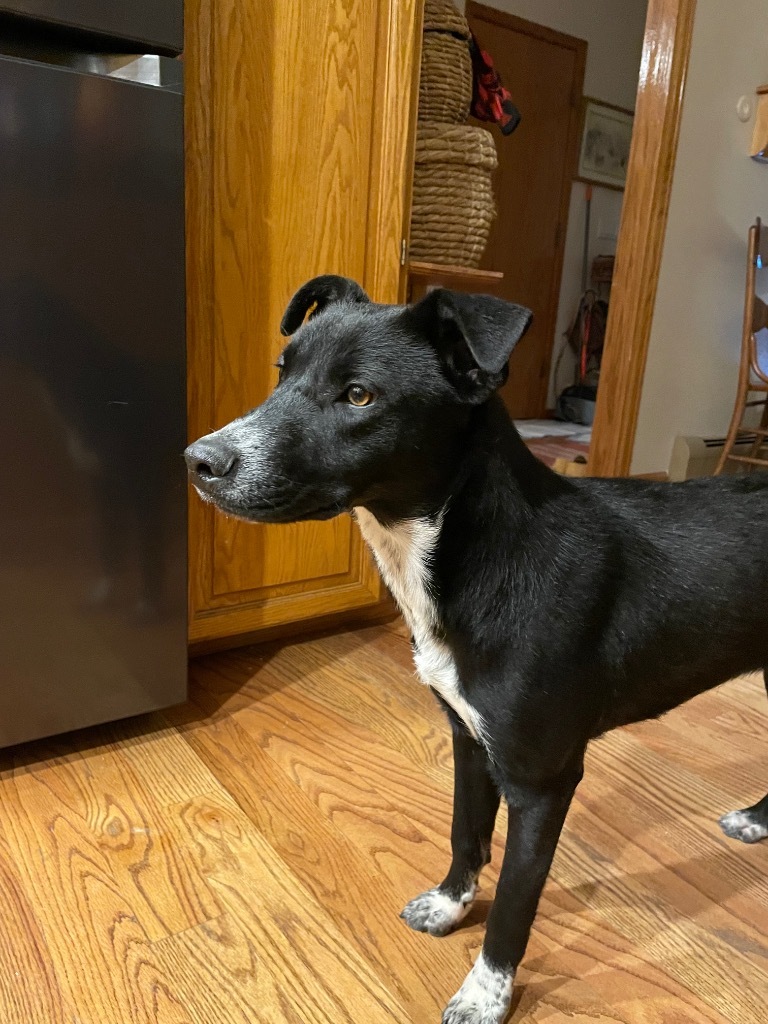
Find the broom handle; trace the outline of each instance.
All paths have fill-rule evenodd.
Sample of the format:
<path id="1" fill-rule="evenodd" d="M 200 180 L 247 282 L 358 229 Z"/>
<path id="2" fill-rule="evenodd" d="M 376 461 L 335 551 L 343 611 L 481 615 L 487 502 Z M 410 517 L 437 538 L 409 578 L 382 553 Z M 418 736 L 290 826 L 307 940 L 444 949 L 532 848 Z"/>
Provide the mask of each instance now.
<path id="1" fill-rule="evenodd" d="M 585 191 L 586 203 L 585 229 L 584 238 L 582 274 L 582 285 L 581 289 L 582 295 L 587 291 L 588 275 L 589 241 L 591 214 L 592 195 L 593 193 L 592 185 L 588 184 Z"/>

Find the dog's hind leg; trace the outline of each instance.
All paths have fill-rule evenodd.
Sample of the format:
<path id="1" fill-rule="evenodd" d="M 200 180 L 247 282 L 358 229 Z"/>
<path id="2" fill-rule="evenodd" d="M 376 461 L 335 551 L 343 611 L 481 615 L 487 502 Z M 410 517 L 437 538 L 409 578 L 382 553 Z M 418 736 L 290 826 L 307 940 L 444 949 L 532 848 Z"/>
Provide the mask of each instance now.
<path id="1" fill-rule="evenodd" d="M 723 831 L 727 836 L 749 843 L 754 843 L 768 837 L 768 794 L 762 800 L 748 808 L 731 812 L 722 816 L 719 820 L 720 825 Z M 768 691 L 768 668 L 764 673 L 766 685 Z"/>
<path id="2" fill-rule="evenodd" d="M 453 930 L 468 913 L 474 901 L 479 873 L 490 860 L 490 845 L 500 800 L 499 791 L 490 775 L 487 756 L 483 747 L 473 739 L 453 713 L 449 711 L 453 732 L 454 768 L 454 800 L 452 834 L 452 862 L 446 878 L 439 886 L 420 895 L 406 905 L 401 916 L 412 929 L 442 937 Z"/>

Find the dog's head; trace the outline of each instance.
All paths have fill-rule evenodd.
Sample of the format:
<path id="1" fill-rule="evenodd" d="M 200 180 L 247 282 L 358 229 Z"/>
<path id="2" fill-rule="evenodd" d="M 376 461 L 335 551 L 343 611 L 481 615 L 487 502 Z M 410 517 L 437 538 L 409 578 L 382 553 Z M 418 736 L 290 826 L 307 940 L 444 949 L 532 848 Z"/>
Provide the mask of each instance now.
<path id="1" fill-rule="evenodd" d="M 485 402 L 506 379 L 508 356 L 531 322 L 529 310 L 492 297 L 436 290 L 412 307 L 374 304 L 354 281 L 328 274 L 308 282 L 291 299 L 280 326 L 283 334 L 292 336 L 279 361 L 280 379 L 276 389 L 261 406 L 191 445 L 185 453 L 191 479 L 201 496 L 231 515 L 264 523 L 329 518 L 360 504 L 419 510 L 436 484 L 451 472 L 472 407 Z"/>

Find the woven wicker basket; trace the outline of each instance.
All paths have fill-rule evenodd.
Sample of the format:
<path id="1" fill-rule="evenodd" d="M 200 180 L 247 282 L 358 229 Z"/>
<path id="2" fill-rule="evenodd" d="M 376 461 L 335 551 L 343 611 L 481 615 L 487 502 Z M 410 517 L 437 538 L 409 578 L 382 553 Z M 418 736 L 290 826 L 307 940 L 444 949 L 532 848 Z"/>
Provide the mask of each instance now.
<path id="1" fill-rule="evenodd" d="M 449 32 L 465 40 L 469 40 L 470 32 L 468 23 L 465 17 L 455 6 L 452 0 L 425 0 L 424 21 L 423 28 L 425 33 L 431 31 Z"/>
<path id="2" fill-rule="evenodd" d="M 473 78 L 471 58 L 467 42 L 447 32 L 429 31 L 424 33 L 421 64 L 418 116 L 420 120 L 462 124 L 468 118 L 472 97 Z"/>
<path id="3" fill-rule="evenodd" d="M 420 123 L 418 127 L 412 205 L 410 254 L 412 259 L 470 267 L 478 266 L 486 246 L 495 211 L 491 175 L 497 164 L 495 145 L 491 133 L 473 126 L 432 123 Z"/>

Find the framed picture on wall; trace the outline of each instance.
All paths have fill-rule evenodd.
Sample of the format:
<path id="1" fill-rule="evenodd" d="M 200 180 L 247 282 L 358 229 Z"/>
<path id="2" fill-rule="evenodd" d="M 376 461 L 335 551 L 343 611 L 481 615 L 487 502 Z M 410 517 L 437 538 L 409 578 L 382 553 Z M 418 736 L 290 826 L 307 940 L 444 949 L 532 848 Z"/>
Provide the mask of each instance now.
<path id="1" fill-rule="evenodd" d="M 576 179 L 592 184 L 622 190 L 625 186 L 634 118 L 634 112 L 586 96 L 583 101 L 581 141 Z"/>

